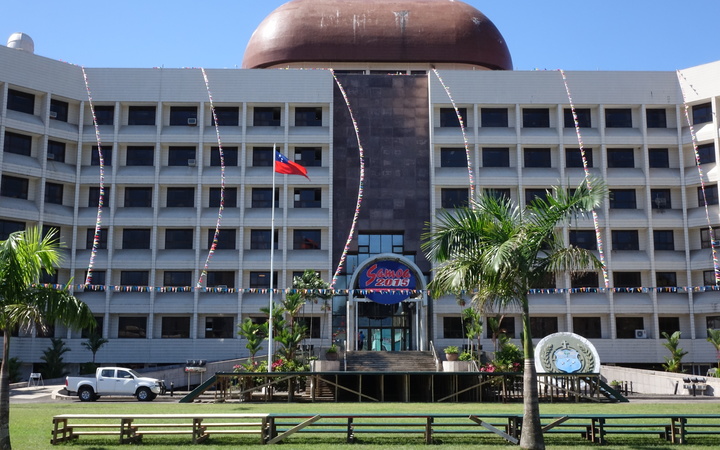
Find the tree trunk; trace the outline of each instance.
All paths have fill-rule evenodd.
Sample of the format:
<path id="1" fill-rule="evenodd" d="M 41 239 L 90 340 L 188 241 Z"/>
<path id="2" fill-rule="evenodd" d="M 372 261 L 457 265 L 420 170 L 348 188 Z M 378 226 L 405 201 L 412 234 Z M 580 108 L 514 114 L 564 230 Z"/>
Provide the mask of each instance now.
<path id="1" fill-rule="evenodd" d="M 523 335 L 522 339 L 523 343 L 524 361 L 523 384 L 523 402 L 524 410 L 520 443 L 521 449 L 545 450 L 545 446 L 540 419 L 538 390 L 537 383 L 537 375 L 535 367 L 533 346 L 530 326 L 529 307 L 527 298 L 525 298 L 522 317 L 523 329 Z"/>
<path id="2" fill-rule="evenodd" d="M 10 330 L 5 329 L 4 334 L 3 342 L 2 363 L 0 366 L 0 449 L 5 450 L 11 450 L 11 445 L 9 423 L 10 410 L 9 403 L 10 384 L 9 381 L 9 364 L 10 342 Z"/>

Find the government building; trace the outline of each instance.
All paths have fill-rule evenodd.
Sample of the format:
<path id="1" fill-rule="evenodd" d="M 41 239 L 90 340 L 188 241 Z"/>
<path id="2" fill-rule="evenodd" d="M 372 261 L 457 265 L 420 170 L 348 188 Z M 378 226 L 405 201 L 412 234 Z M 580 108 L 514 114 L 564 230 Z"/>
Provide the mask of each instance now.
<path id="1" fill-rule="evenodd" d="M 662 332 L 681 331 L 687 371 L 704 371 L 718 360 L 706 332 L 720 327 L 720 297 L 712 229 L 718 225 L 718 101 L 720 97 L 720 62 L 669 72 L 606 72 L 514 71 L 510 52 L 500 31 L 479 11 L 465 3 L 428 0 L 378 1 L 293 0 L 276 9 L 260 24 L 247 45 L 242 69 L 84 68 L 35 54 L 31 37 L 16 32 L 0 51 L 0 237 L 29 226 L 59 229 L 66 257 L 58 273 L 42 282 L 71 285 L 74 294 L 90 306 L 108 343 L 97 355 L 97 362 L 141 367 L 184 363 L 187 359 L 224 360 L 248 356 L 237 325 L 247 318 L 262 322 L 271 296 L 279 302 L 297 275 L 310 268 L 334 286 L 328 305 L 308 304 L 300 314 L 312 330 L 305 342 L 318 353 L 333 340 L 349 351 L 357 350 L 360 331 L 364 351 L 411 351 L 465 344 L 460 303 L 455 297 L 429 298 L 426 288 L 434 267 L 421 251 L 422 237 L 438 212 L 466 204 L 471 192 L 494 192 L 524 205 L 553 186 L 577 187 L 588 173 L 606 180 L 610 193 L 597 212 L 599 239 L 592 218 L 575 219 L 561 229 L 565 242 L 594 250 L 608 270 L 573 279 L 564 273 L 531 291 L 530 302 L 534 338 L 566 330 L 592 341 L 604 363 L 657 368 L 668 354 Z M 10 352 L 26 364 L 39 362 L 52 337 L 61 338 L 70 349 L 63 360 L 74 365 L 91 360 L 86 332 L 56 327 L 17 330 Z M 274 148 L 307 169 L 307 176 L 273 174 Z M 519 311 L 506 311 L 502 328 L 519 345 L 521 327 Z M 484 350 L 493 350 L 486 326 L 483 335 Z"/>

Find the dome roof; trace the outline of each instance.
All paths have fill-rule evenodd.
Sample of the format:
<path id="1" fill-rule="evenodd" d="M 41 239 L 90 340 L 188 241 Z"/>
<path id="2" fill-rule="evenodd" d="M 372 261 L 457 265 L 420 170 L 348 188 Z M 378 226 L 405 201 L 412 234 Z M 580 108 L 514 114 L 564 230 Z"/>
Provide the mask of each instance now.
<path id="1" fill-rule="evenodd" d="M 34 43 L 31 37 L 23 32 L 17 32 L 10 35 L 7 42 L 7 47 L 22 50 L 30 53 L 34 53 Z"/>
<path id="2" fill-rule="evenodd" d="M 461 1 L 447 0 L 292 0 L 276 9 L 265 18 L 252 35 L 246 49 L 243 62 L 243 68 L 264 68 L 296 62 L 326 62 L 451 63 L 475 65 L 490 69 L 512 70 L 511 56 L 502 35 L 488 18 L 475 8 Z"/>

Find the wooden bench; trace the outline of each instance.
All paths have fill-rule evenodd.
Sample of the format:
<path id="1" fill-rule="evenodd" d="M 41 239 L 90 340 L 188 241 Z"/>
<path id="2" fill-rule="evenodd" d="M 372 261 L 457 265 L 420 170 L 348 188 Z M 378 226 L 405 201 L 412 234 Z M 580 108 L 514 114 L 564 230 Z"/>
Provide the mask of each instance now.
<path id="1" fill-rule="evenodd" d="M 53 416 L 52 445 L 76 439 L 81 436 L 118 436 L 121 444 L 139 442 L 144 435 L 191 435 L 193 443 L 201 443 L 212 434 L 259 434 L 261 443 L 265 443 L 268 426 L 268 414 L 66 414 Z"/>

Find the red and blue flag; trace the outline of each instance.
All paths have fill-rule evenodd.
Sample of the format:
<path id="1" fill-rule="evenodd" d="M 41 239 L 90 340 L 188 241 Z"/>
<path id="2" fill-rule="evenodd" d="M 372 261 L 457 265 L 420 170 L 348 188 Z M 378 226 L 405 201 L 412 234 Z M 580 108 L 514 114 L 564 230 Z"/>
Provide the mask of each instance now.
<path id="1" fill-rule="evenodd" d="M 285 156 L 276 150 L 275 153 L 275 172 L 283 174 L 294 175 L 301 175 L 309 179 L 307 175 L 307 169 L 301 165 L 297 163 L 291 161 Z"/>

